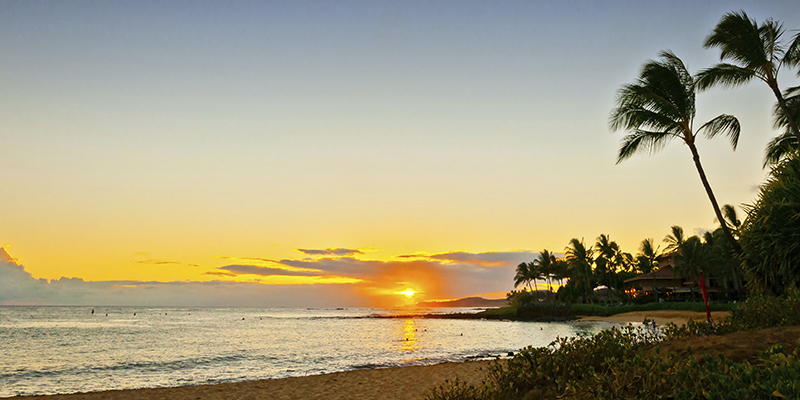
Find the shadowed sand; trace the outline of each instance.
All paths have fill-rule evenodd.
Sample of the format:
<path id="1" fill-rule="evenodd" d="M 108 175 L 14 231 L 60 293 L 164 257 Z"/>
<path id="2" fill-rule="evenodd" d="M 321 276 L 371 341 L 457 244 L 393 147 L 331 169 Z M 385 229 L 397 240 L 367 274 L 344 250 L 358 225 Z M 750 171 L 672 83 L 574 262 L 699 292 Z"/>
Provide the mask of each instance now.
<path id="1" fill-rule="evenodd" d="M 36 396 L 31 398 L 67 400 L 97 400 L 116 399 L 120 400 L 215 399 L 271 399 L 275 400 L 290 399 L 355 399 L 423 399 L 434 387 L 457 378 L 461 381 L 477 384 L 486 376 L 486 367 L 490 361 L 473 361 L 475 362 L 447 363 L 428 366 L 415 366 L 341 372 L 314 376 L 209 385 L 151 389 L 124 390 L 49 396 Z"/>
<path id="2" fill-rule="evenodd" d="M 658 310 L 656 311 L 641 311 L 618 314 L 606 317 L 590 316 L 581 316 L 578 320 L 585 321 L 596 321 L 620 323 L 642 323 L 645 318 L 656 321 L 657 326 L 672 322 L 678 325 L 683 325 L 689 320 L 702 321 L 706 321 L 706 314 L 702 312 L 671 310 Z M 726 311 L 720 311 L 716 312 L 711 312 L 712 320 L 719 321 L 730 313 Z"/>

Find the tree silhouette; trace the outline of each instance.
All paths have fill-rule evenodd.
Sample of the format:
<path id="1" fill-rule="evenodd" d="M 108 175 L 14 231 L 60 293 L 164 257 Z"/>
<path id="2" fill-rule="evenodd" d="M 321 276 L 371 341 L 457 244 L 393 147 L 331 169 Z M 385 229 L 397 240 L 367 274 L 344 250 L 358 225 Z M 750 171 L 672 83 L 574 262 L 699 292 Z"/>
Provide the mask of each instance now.
<path id="1" fill-rule="evenodd" d="M 778 73 L 782 66 L 795 67 L 800 61 L 800 34 L 795 35 L 788 45 L 780 40 L 785 31 L 780 23 L 771 19 L 759 24 L 742 10 L 725 14 L 703 43 L 706 48 L 715 47 L 721 49 L 720 60 L 728 60 L 732 63 L 720 63 L 697 74 L 697 85 L 701 91 L 716 85 L 732 87 L 747 83 L 754 79 L 759 79 L 767 84 L 777 99 L 779 108 L 787 119 L 788 126 L 798 142 L 800 142 L 800 132 L 796 121 L 789 109 L 778 85 L 777 79 Z"/>
<path id="2" fill-rule="evenodd" d="M 622 141 L 617 158 L 617 164 L 641 151 L 652 153 L 659 150 L 673 139 L 680 139 L 690 150 L 694 164 L 710 201 L 715 214 L 719 221 L 724 221 L 720 208 L 702 166 L 696 145 L 697 135 L 701 133 L 710 139 L 720 134 L 727 135 L 733 148 L 737 147 L 740 130 L 739 122 L 734 116 L 725 114 L 720 115 L 705 123 L 696 130 L 693 126 L 696 112 L 695 101 L 695 82 L 682 61 L 670 51 L 662 51 L 660 55 L 661 61 L 648 61 L 643 67 L 636 83 L 624 85 L 618 93 L 617 106 L 612 112 L 610 122 L 612 130 L 624 129 L 630 132 Z M 741 248 L 733 237 L 726 224 L 722 222 L 723 229 L 737 252 L 741 255 Z"/>

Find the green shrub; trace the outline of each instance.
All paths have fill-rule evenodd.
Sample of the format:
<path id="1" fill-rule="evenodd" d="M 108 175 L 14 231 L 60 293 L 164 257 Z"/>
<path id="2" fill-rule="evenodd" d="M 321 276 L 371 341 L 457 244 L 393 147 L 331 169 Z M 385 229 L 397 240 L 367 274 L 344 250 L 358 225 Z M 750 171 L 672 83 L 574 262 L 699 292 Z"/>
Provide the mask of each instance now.
<path id="1" fill-rule="evenodd" d="M 731 316 L 714 325 L 691 321 L 681 327 L 668 323 L 662 330 L 664 336 L 651 329 L 628 327 L 603 331 L 592 337 L 559 338 L 547 347 L 524 349 L 508 361 L 498 361 L 488 366 L 488 375 L 480 386 L 466 385 L 457 381 L 438 387 L 428 398 L 432 400 L 571 399 L 749 399 L 800 398 L 800 347 L 787 354 L 779 344 L 762 352 L 758 363 L 735 362 L 724 357 L 706 354 L 699 361 L 693 357 L 681 357 L 673 353 L 663 356 L 655 346 L 662 340 L 788 325 L 800 325 L 800 294 L 795 290 L 780 297 L 754 297 L 738 305 Z"/>

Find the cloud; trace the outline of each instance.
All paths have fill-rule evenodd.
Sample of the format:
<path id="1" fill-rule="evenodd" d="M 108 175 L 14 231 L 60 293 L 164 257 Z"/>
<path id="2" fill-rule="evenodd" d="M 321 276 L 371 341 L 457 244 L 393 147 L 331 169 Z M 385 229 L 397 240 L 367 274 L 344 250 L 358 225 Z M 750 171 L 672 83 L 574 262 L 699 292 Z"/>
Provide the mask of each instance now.
<path id="1" fill-rule="evenodd" d="M 307 255 L 318 256 L 335 256 L 339 257 L 352 256 L 358 254 L 364 254 L 363 250 L 357 249 L 335 248 L 328 248 L 323 250 L 313 249 L 294 249 L 297 251 Z"/>
<path id="2" fill-rule="evenodd" d="M 228 271 L 229 275 L 250 274 L 261 275 L 265 276 L 274 275 L 299 276 L 320 276 L 320 271 L 298 270 L 290 270 L 286 269 L 265 267 L 250 265 L 229 265 L 218 268 L 219 270 Z"/>
<path id="3" fill-rule="evenodd" d="M 458 252 L 451 252 L 432 255 L 428 258 L 447 261 L 467 263 L 485 266 L 511 266 L 515 267 L 520 263 L 526 261 L 530 261 L 537 257 L 540 253 L 534 253 L 526 251 L 514 251 L 510 252 L 484 252 L 480 253 Z"/>
<path id="4" fill-rule="evenodd" d="M 17 264 L 17 259 L 11 257 L 9 253 L 2 247 L 0 247 L 0 263 L 6 263 Z"/>
<path id="5" fill-rule="evenodd" d="M 339 307 L 355 307 L 372 305 L 371 301 L 348 284 L 316 285 L 311 289 L 306 285 L 264 285 L 256 283 L 216 281 L 206 282 L 101 281 L 85 281 L 79 278 L 62 277 L 56 280 L 36 279 L 20 265 L 9 261 L 10 257 L 3 257 L 0 261 L 0 305 L 29 304 L 54 304 L 96 306 L 249 306 L 272 307 L 328 307 L 334 304 Z M 1 257 L 6 252 L 0 252 Z"/>
<path id="6" fill-rule="evenodd" d="M 227 279 L 250 275 L 260 276 L 258 283 L 222 281 L 196 282 L 90 281 L 65 277 L 56 280 L 36 279 L 3 250 L 0 254 L 0 304 L 22 304 L 127 305 L 233 306 L 240 305 L 273 307 L 278 306 L 294 306 L 311 307 L 394 306 L 398 305 L 398 291 L 411 288 L 420 293 L 418 300 L 447 299 L 472 296 L 478 293 L 505 292 L 511 289 L 516 266 L 522 260 L 531 260 L 535 254 L 526 251 L 474 253 L 460 252 L 443 253 L 426 256 L 402 257 L 398 260 L 363 260 L 352 257 L 333 256 L 298 260 L 287 259 L 278 261 L 252 258 L 270 265 L 230 264 L 204 274 Z M 241 259 L 234 257 L 223 257 L 227 259 Z"/>
<path id="7" fill-rule="evenodd" d="M 526 252 L 511 252 L 520 253 L 513 257 L 509 255 L 503 266 L 496 261 L 491 261 L 491 266 L 486 265 L 483 259 L 480 263 L 451 260 L 443 260 L 434 258 L 391 261 L 361 260 L 350 257 L 334 258 L 324 258 L 312 260 L 282 260 L 281 263 L 299 268 L 318 269 L 325 273 L 356 278 L 364 281 L 360 286 L 387 293 L 398 290 L 399 285 L 411 286 L 418 291 L 424 292 L 428 298 L 454 298 L 489 292 L 505 292 L 511 289 L 518 259 L 529 259 L 530 255 Z"/>
<path id="8" fill-rule="evenodd" d="M 174 261 L 160 260 L 155 260 L 149 259 L 147 260 L 133 260 L 132 263 L 142 264 L 157 265 L 182 265 L 196 267 L 200 266 L 196 264 L 188 264 Z"/>

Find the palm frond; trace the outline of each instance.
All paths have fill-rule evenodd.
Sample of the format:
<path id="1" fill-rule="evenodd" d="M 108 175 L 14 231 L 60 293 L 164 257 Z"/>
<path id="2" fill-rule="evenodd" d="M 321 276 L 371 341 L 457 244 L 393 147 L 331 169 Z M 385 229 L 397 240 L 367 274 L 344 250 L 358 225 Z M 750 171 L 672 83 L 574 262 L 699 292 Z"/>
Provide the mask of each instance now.
<path id="1" fill-rule="evenodd" d="M 791 68 L 797 67 L 800 63 L 800 33 L 797 33 L 792 39 L 784 57 L 784 64 Z M 800 70 L 796 73 L 800 76 Z"/>
<path id="2" fill-rule="evenodd" d="M 719 134 L 723 134 L 729 137 L 732 148 L 735 150 L 738 144 L 741 128 L 738 120 L 735 116 L 724 114 L 722 114 L 707 122 L 697 130 L 700 133 L 704 133 L 705 136 L 710 139 Z"/>
<path id="3" fill-rule="evenodd" d="M 797 86 L 786 89 L 783 93 L 785 103 L 794 121 L 800 121 L 800 86 Z M 773 107 L 774 123 L 774 128 L 789 128 L 789 121 L 786 114 L 778 102 L 776 102 Z"/>
<path id="4" fill-rule="evenodd" d="M 643 149 L 650 154 L 654 153 L 662 149 L 669 141 L 678 135 L 665 132 L 658 132 L 637 130 L 623 138 L 618 154 L 616 163 L 618 164 L 624 160 L 629 158 L 639 151 Z"/>
<path id="5" fill-rule="evenodd" d="M 709 68 L 701 71 L 696 75 L 695 82 L 699 90 L 705 90 L 714 86 L 733 87 L 744 84 L 750 81 L 757 73 L 753 70 L 726 63 L 721 63 Z"/>
<path id="6" fill-rule="evenodd" d="M 751 69 L 758 69 L 770 62 L 760 28 L 755 19 L 749 18 L 745 12 L 741 10 L 725 14 L 706 39 L 704 43 L 705 48 L 716 47 L 721 50 L 720 60 L 730 60 Z"/>
<path id="7" fill-rule="evenodd" d="M 797 140 L 791 131 L 787 129 L 784 133 L 772 139 L 767 145 L 765 152 L 765 158 L 762 167 L 765 168 L 777 165 L 783 160 L 790 156 L 798 153 L 799 148 Z"/>
<path id="8" fill-rule="evenodd" d="M 729 226 L 737 228 L 741 225 L 741 221 L 738 217 L 736 210 L 733 206 L 729 204 L 725 204 L 721 209 L 722 214 Z"/>
<path id="9" fill-rule="evenodd" d="M 778 66 L 783 62 L 784 54 L 785 52 L 780 42 L 780 38 L 783 33 L 783 29 L 782 24 L 770 18 L 766 20 L 763 24 L 759 26 L 759 37 L 760 37 L 768 60 L 770 64 Z"/>

